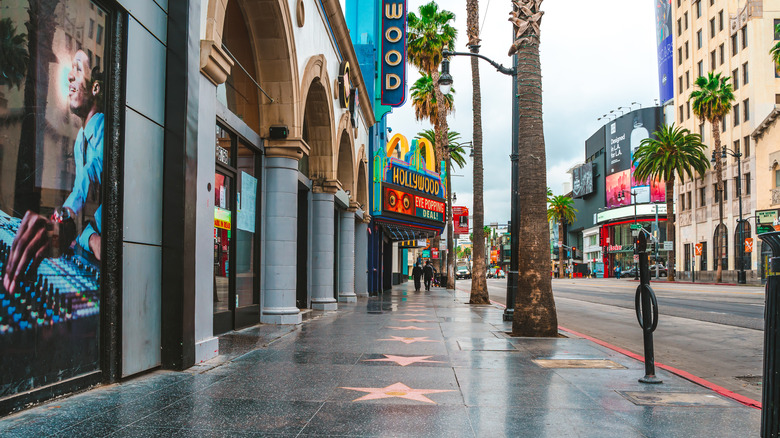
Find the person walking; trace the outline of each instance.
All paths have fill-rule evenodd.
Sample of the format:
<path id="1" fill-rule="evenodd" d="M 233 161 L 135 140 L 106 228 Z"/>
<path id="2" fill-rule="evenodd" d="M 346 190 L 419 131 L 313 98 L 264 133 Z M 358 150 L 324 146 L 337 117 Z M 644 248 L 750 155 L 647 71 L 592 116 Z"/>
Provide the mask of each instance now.
<path id="1" fill-rule="evenodd" d="M 621 269 L 619 265 L 617 267 L 616 265 L 615 271 L 616 277 L 617 279 L 621 279 Z"/>
<path id="2" fill-rule="evenodd" d="M 412 271 L 412 274 L 416 293 L 417 292 L 419 292 L 421 287 L 421 279 L 423 272 L 423 268 L 421 267 L 421 263 L 418 261 L 415 265 Z"/>
<path id="3" fill-rule="evenodd" d="M 423 274 L 425 286 L 426 291 L 430 291 L 431 283 L 435 272 L 436 272 L 435 268 L 431 264 L 429 259 L 423 269 Z"/>

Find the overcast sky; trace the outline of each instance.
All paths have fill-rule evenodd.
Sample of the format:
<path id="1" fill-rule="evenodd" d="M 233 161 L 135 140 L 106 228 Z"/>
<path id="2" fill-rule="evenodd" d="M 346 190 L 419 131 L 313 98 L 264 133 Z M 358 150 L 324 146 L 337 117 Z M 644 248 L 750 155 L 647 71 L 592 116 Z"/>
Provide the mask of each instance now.
<path id="1" fill-rule="evenodd" d="M 611 110 L 638 102 L 644 107 L 652 105 L 659 96 L 655 40 L 653 0 L 548 0 L 541 5 L 545 13 L 541 27 L 541 56 L 543 80 L 544 129 L 547 153 L 547 180 L 555 195 L 562 194 L 563 181 L 570 180 L 569 168 L 585 159 L 584 142 L 605 122 L 596 120 Z M 485 222 L 506 223 L 509 218 L 511 125 L 511 78 L 499 73 L 486 62 L 480 62 L 480 73 L 482 86 Z M 512 65 L 507 54 L 512 35 L 512 25 L 506 20 L 512 4 L 509 0 L 479 0 L 482 44 L 481 53 L 506 66 Z M 454 57 L 451 64 L 451 73 L 454 78 L 455 112 L 448 117 L 450 129 L 460 132 L 464 141 L 472 140 L 472 94 L 470 61 L 465 57 Z M 388 117 L 388 124 L 395 133 L 402 133 L 410 139 L 419 131 L 431 128 L 429 123 L 415 120 L 409 96 L 406 105 L 393 111 Z M 473 197 L 472 180 L 473 169 L 470 160 L 467 166 L 454 172 L 453 185 L 457 198 L 456 205 L 471 207 Z M 439 0 L 440 7 L 456 13 L 455 26 L 458 30 L 457 51 L 466 51 L 466 0 Z M 417 12 L 419 7 L 429 0 L 408 0 L 408 10 Z M 420 76 L 414 67 L 408 66 L 408 87 Z"/>

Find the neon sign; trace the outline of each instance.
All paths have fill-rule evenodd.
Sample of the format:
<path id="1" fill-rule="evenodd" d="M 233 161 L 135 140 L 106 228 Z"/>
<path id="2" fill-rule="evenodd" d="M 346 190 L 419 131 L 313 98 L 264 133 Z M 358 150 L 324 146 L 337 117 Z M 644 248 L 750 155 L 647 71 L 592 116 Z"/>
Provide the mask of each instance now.
<path id="1" fill-rule="evenodd" d="M 381 56 L 381 104 L 393 107 L 398 107 L 403 105 L 406 99 L 406 23 L 407 9 L 405 0 L 382 0 L 382 45 Z"/>

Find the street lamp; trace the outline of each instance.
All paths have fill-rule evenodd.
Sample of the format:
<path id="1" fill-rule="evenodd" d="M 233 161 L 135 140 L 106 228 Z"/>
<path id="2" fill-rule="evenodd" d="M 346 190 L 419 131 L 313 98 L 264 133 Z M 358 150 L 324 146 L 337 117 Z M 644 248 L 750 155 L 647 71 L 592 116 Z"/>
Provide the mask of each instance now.
<path id="1" fill-rule="evenodd" d="M 517 55 L 513 56 L 513 68 L 508 68 L 478 53 L 480 45 L 469 45 L 470 52 L 456 52 L 443 50 L 442 71 L 438 82 L 441 87 L 452 85 L 453 79 L 449 72 L 449 56 L 468 56 L 480 58 L 488 62 L 501 73 L 513 77 L 511 94 L 513 98 L 512 117 L 512 147 L 510 156 L 511 164 L 511 206 L 510 245 L 510 266 L 507 279 L 506 309 L 503 316 L 504 321 L 511 321 L 513 317 L 515 299 L 519 269 L 519 189 L 518 185 L 519 169 L 519 140 L 518 135 L 520 118 L 518 104 L 517 84 L 518 78 Z"/>
<path id="2" fill-rule="evenodd" d="M 746 284 L 746 276 L 744 258 L 744 224 L 742 207 L 741 172 L 741 161 L 742 153 L 740 152 L 729 149 L 725 146 L 722 145 L 721 158 L 726 159 L 729 155 L 737 159 L 738 177 L 736 187 L 739 205 L 739 215 L 738 224 L 740 240 L 739 247 L 739 259 L 738 278 L 737 280 L 738 284 Z M 711 162 L 715 163 L 717 159 L 715 151 L 713 149 Z M 723 192 L 720 196 L 722 203 L 723 197 Z"/>

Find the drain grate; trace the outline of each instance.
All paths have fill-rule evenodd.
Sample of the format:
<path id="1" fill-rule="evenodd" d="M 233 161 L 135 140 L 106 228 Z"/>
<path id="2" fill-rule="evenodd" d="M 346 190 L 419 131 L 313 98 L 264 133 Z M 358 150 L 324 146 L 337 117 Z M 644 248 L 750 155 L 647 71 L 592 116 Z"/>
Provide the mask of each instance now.
<path id="1" fill-rule="evenodd" d="M 640 392 L 616 391 L 622 396 L 636 405 L 641 406 L 689 407 L 732 407 L 737 405 L 732 402 L 716 395 L 707 393 L 656 392 Z"/>
<path id="2" fill-rule="evenodd" d="M 575 368 L 598 369 L 626 369 L 626 367 L 611 360 L 603 359 L 536 359 L 532 361 L 543 368 L 555 368 L 568 369 Z"/>

